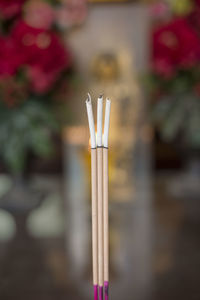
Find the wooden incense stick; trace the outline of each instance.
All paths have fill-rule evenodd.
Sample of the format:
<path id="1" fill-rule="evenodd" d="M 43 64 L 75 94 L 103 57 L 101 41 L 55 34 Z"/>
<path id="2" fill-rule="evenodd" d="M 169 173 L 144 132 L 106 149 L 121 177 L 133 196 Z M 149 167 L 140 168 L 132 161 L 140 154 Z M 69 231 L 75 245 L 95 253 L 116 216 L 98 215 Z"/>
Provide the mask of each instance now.
<path id="1" fill-rule="evenodd" d="M 104 280 L 103 267 L 104 263 L 103 250 L 103 148 L 98 146 L 97 151 L 97 167 L 98 173 L 97 171 L 98 185 L 97 189 L 98 191 L 98 276 L 99 282 L 98 280 L 99 286 L 99 300 L 103 300 L 103 290 Z"/>
<path id="2" fill-rule="evenodd" d="M 109 282 L 109 213 L 108 192 L 108 138 L 109 134 L 110 112 L 110 104 L 111 104 L 109 99 L 106 99 L 105 119 L 104 122 L 104 138 L 103 159 L 103 216 L 104 238 L 104 290 L 105 300 L 108 300 Z"/>
<path id="3" fill-rule="evenodd" d="M 94 300 L 98 300 L 98 228 L 97 201 L 97 158 L 96 139 L 94 121 L 92 107 L 91 98 L 89 93 L 87 98 L 86 103 L 88 118 L 90 132 L 91 142 L 91 182 L 92 204 L 92 251 L 93 276 L 94 296 Z"/>
<path id="4" fill-rule="evenodd" d="M 96 148 L 92 148 L 94 149 L 91 149 L 91 177 L 92 197 L 92 246 L 93 266 L 93 275 L 94 295 L 94 300 L 98 300 L 98 215 L 97 210 L 98 212 L 97 201 L 97 152 Z"/>
<path id="5" fill-rule="evenodd" d="M 104 288 L 105 300 L 108 300 L 109 280 L 109 219 L 108 200 L 108 150 L 107 148 L 103 148 L 103 218 L 104 238 Z"/>
<path id="6" fill-rule="evenodd" d="M 103 253 L 103 158 L 102 137 L 102 126 L 103 104 L 103 96 L 98 97 L 97 110 L 97 175 L 98 207 L 98 272 L 99 294 L 99 300 L 103 300 L 103 289 L 104 281 L 103 266 L 104 262 Z"/>

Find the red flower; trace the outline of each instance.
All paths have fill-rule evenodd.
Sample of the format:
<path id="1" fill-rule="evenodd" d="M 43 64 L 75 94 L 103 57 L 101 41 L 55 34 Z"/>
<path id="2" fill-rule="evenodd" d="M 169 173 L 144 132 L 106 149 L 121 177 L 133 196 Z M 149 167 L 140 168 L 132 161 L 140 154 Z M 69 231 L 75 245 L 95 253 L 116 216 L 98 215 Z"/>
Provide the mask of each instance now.
<path id="1" fill-rule="evenodd" d="M 57 79 L 58 79 L 60 72 L 68 68 L 71 63 L 71 57 L 69 52 L 67 48 L 62 44 L 60 39 L 54 32 L 46 31 L 45 30 L 31 27 L 21 20 L 15 27 L 12 32 L 11 35 L 15 45 L 17 53 L 20 52 L 23 58 L 23 64 L 27 66 L 28 70 L 28 74 L 32 82 L 33 89 L 37 92 L 45 92 L 50 89 Z"/>
<path id="2" fill-rule="evenodd" d="M 152 56 L 153 62 L 153 67 L 156 72 L 167 76 L 175 71 L 177 67 L 188 67 L 200 61 L 200 40 L 197 34 L 185 19 L 175 19 L 171 23 L 158 28 L 153 32 L 153 52 Z"/>
<path id="3" fill-rule="evenodd" d="M 19 14 L 21 13 L 22 7 L 23 3 L 27 0 L 0 0 L 0 15 L 2 18 L 9 19 Z"/>
<path id="4" fill-rule="evenodd" d="M 32 84 L 32 88 L 35 92 L 40 94 L 41 93 L 47 92 L 54 82 L 55 80 L 56 75 L 54 72 L 50 73 L 47 73 L 45 72 L 40 68 L 36 66 L 31 68 L 30 68 L 28 72 L 28 75 L 31 80 Z"/>
<path id="5" fill-rule="evenodd" d="M 19 51 L 18 47 L 16 45 L 15 41 L 10 37 L 5 37 L 7 38 L 0 37 L 0 46 L 1 44 L 0 51 L 0 77 L 6 77 L 4 76 L 14 75 L 19 67 L 23 62 L 24 58 L 23 57 L 23 53 Z"/>
<path id="6" fill-rule="evenodd" d="M 165 77 L 168 78 L 172 77 L 175 73 L 175 71 L 174 67 L 171 62 L 167 57 L 158 57 L 153 61 L 152 65 L 152 69 L 158 74 L 160 74 Z"/>

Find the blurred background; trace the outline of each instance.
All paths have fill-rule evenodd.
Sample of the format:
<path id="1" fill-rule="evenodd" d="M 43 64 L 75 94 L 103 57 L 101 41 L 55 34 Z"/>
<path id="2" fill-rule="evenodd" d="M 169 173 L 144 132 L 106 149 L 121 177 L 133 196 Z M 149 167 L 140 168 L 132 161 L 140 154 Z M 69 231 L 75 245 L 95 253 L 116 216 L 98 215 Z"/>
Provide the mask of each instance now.
<path id="1" fill-rule="evenodd" d="M 94 103 L 101 92 L 112 99 L 109 160 L 110 238 L 110 261 L 111 299 L 141 300 L 200 299 L 200 187 L 199 183 L 200 175 L 200 0 L 135 1 L 119 0 L 9 0 L 0 0 L 0 298 L 4 300 L 35 300 L 92 299 L 91 232 L 90 201 L 90 157 L 89 134 L 85 104 L 87 92 L 91 93 Z"/>

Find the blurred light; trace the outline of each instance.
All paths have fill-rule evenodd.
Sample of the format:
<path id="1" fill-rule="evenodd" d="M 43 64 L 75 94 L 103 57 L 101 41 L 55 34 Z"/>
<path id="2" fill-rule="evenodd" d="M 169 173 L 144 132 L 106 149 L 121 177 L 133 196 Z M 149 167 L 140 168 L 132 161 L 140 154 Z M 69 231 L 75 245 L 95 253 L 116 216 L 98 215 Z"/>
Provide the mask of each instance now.
<path id="1" fill-rule="evenodd" d="M 6 241 L 12 239 L 16 231 L 16 226 L 13 217 L 7 212 L 3 210 L 0 210 L 0 240 L 2 241 Z"/>
<path id="2" fill-rule="evenodd" d="M 64 229 L 64 225 L 63 221 L 62 214 L 60 207 L 61 199 L 59 194 L 54 194 L 46 198 L 46 199 L 39 208 L 34 210 L 30 215 L 27 220 L 27 226 L 30 233 L 32 235 L 36 237 L 55 237 L 59 236 L 63 233 Z"/>
<path id="3" fill-rule="evenodd" d="M 37 40 L 37 46 L 42 49 L 44 49 L 48 48 L 51 42 L 51 38 L 48 34 L 44 33 L 42 33 L 38 35 Z"/>

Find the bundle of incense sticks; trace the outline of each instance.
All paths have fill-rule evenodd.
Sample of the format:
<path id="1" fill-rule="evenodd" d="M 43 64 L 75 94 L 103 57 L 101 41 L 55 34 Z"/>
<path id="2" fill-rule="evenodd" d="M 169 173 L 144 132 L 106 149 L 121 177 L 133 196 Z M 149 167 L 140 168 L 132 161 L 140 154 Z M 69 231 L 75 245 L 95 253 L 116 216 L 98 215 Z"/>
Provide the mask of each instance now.
<path id="1" fill-rule="evenodd" d="M 108 141 L 110 117 L 110 110 L 111 102 L 107 97 L 106 102 L 104 124 L 104 136 L 102 133 L 103 111 L 103 96 L 99 96 L 97 104 L 97 140 L 96 137 L 92 106 L 90 94 L 89 93 L 86 102 L 91 142 L 91 176 L 92 198 L 92 248 L 93 274 L 94 296 L 94 300 L 108 300 L 109 278 L 109 224 L 108 201 Z"/>

